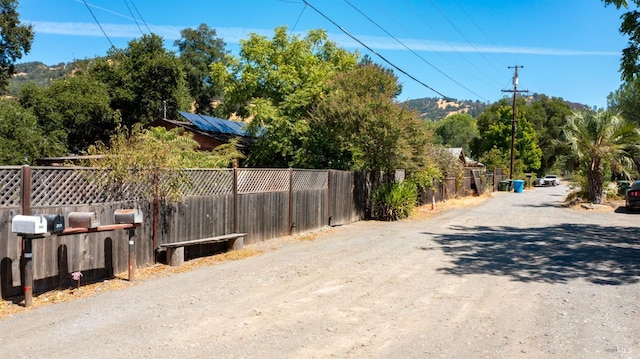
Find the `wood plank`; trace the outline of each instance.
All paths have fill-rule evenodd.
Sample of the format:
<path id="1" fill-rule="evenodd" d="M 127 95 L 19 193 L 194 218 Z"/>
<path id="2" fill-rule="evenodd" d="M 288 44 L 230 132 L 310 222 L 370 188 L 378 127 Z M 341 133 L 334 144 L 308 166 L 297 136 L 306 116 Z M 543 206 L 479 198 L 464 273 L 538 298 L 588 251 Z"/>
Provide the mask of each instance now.
<path id="1" fill-rule="evenodd" d="M 160 246 L 166 248 L 177 247 L 181 247 L 187 245 L 207 243 L 218 242 L 236 238 L 243 237 L 247 235 L 247 233 L 232 233 L 234 234 L 229 234 L 213 237 L 197 239 L 178 242 L 161 244 Z"/>

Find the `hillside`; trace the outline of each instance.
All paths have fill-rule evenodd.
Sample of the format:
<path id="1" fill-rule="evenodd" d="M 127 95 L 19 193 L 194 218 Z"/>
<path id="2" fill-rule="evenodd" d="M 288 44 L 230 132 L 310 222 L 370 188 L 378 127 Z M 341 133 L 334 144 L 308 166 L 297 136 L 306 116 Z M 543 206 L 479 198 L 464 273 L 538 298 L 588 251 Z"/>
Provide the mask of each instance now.
<path id="1" fill-rule="evenodd" d="M 9 94 L 13 96 L 17 96 L 21 87 L 27 83 L 32 82 L 39 86 L 49 86 L 50 81 L 64 77 L 66 74 L 71 73 L 74 67 L 72 63 L 67 64 L 62 63 L 52 66 L 48 66 L 41 62 L 26 62 L 26 63 L 15 64 L 15 73 L 9 83 Z"/>
<path id="2" fill-rule="evenodd" d="M 403 103 L 410 109 L 416 111 L 420 114 L 420 118 L 425 120 L 438 121 L 449 115 L 456 113 L 466 113 L 475 118 L 490 104 L 478 101 L 464 100 L 460 101 L 456 100 L 446 100 L 439 98 L 422 98 L 420 99 L 409 100 Z"/>

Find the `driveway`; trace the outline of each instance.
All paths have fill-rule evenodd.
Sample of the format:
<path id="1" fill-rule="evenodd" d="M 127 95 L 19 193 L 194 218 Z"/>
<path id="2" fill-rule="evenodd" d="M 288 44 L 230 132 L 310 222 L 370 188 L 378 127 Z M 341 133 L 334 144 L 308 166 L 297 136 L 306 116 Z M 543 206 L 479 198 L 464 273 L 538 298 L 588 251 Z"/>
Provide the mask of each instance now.
<path id="1" fill-rule="evenodd" d="M 431 219 L 394 222 L 362 222 L 332 229 L 313 241 L 292 241 L 263 255 L 186 272 L 87 298 L 38 308 L 0 321 L 0 355 L 5 358 L 115 358 L 119 357 L 234 358 L 640 358 L 640 214 L 573 210 L 559 206 L 569 190 L 564 186 L 531 189 L 520 193 L 497 192 L 479 206 L 451 210 Z"/>

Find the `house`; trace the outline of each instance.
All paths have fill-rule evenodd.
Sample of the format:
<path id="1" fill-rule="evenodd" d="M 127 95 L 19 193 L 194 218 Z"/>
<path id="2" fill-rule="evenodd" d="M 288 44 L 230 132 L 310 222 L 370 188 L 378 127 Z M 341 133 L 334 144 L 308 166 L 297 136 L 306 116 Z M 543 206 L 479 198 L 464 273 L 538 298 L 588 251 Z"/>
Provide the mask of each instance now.
<path id="1" fill-rule="evenodd" d="M 236 137 L 239 140 L 237 149 L 246 155 L 254 142 L 255 138 L 249 135 L 244 128 L 244 123 L 217 118 L 215 117 L 179 111 L 180 119 L 174 120 L 163 118 L 152 122 L 149 126 L 155 127 L 159 126 L 170 130 L 174 128 L 181 128 L 193 134 L 193 138 L 199 143 L 201 150 L 210 151 L 220 145 L 225 144 Z"/>

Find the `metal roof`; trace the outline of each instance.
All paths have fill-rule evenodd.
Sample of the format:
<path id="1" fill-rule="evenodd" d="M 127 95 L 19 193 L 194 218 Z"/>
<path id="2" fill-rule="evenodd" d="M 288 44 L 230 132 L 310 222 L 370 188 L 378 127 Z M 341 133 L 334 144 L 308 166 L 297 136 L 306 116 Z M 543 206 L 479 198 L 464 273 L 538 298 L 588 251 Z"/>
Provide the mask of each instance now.
<path id="1" fill-rule="evenodd" d="M 199 130 L 207 132 L 221 133 L 240 136 L 248 137 L 249 135 L 245 129 L 243 123 L 232 121 L 204 115 L 202 115 L 179 111 L 179 114 L 195 125 Z"/>

